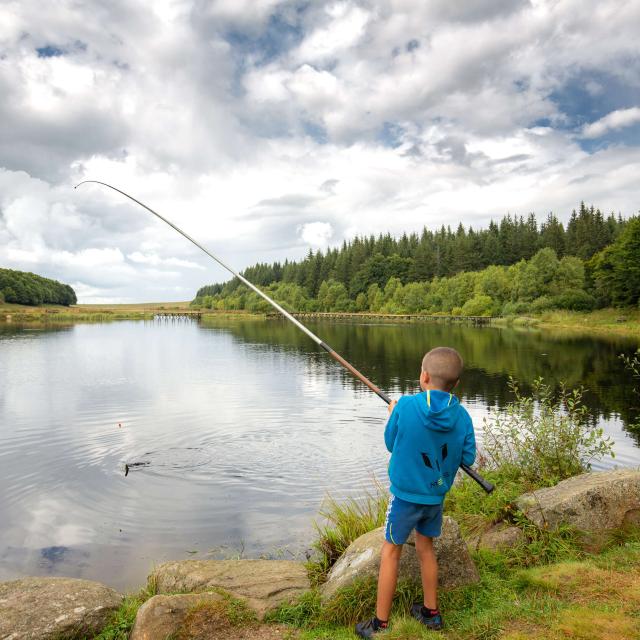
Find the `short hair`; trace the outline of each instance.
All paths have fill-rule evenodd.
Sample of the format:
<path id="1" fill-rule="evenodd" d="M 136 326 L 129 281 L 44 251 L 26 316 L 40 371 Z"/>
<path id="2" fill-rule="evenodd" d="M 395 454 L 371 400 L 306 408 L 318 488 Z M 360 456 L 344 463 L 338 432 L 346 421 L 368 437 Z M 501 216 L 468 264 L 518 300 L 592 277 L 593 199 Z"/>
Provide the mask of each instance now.
<path id="1" fill-rule="evenodd" d="M 422 361 L 422 371 L 427 372 L 433 384 L 447 391 L 451 390 L 460 378 L 464 364 L 461 356 L 455 349 L 447 347 L 437 347 L 426 353 Z"/>

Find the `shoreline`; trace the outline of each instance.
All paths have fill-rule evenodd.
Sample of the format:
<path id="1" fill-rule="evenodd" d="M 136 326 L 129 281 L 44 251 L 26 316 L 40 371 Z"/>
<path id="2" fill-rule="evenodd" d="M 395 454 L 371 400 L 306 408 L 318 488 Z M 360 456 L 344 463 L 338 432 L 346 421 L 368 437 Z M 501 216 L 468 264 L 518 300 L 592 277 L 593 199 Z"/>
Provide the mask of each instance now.
<path id="1" fill-rule="evenodd" d="M 406 314 L 355 313 L 325 312 L 293 314 L 304 319 L 335 321 L 358 321 L 410 323 L 420 322 L 450 323 L 527 330 L 546 330 L 561 331 L 576 335 L 583 334 L 640 338 L 640 309 L 622 309 L 609 308 L 588 312 L 550 311 L 534 315 L 503 317 Z M 81 304 L 68 307 L 49 305 L 34 307 L 6 303 L 0 305 L 0 324 L 39 322 L 43 323 L 104 322 L 122 320 L 152 320 L 158 316 L 167 320 L 193 317 L 204 320 L 221 318 L 228 319 L 261 319 L 277 317 L 271 313 L 254 313 L 241 310 L 213 310 L 192 308 L 188 302 L 121 304 Z"/>

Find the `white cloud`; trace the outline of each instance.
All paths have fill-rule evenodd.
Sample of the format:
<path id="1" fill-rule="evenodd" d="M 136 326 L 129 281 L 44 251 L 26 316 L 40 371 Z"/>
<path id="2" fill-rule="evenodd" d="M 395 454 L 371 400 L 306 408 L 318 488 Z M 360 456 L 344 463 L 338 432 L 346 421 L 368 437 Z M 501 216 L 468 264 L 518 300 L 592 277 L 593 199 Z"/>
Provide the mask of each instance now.
<path id="1" fill-rule="evenodd" d="M 300 236 L 304 242 L 315 247 L 325 247 L 331 239 L 333 235 L 333 229 L 331 224 L 326 222 L 312 222 L 304 224 L 300 228 Z"/>
<path id="2" fill-rule="evenodd" d="M 203 266 L 195 262 L 174 257 L 162 258 L 156 254 L 152 253 L 144 253 L 137 251 L 127 255 L 127 258 L 133 262 L 141 264 L 147 264 L 155 266 L 159 266 L 164 265 L 204 270 Z"/>
<path id="3" fill-rule="evenodd" d="M 640 122 L 640 107 L 633 107 L 631 108 L 616 110 L 609 113 L 595 122 L 585 125 L 582 132 L 582 136 L 586 138 L 596 138 L 602 136 L 610 131 L 619 129 L 636 124 Z"/>
<path id="4" fill-rule="evenodd" d="M 343 51 L 356 45 L 364 35 L 366 26 L 370 18 L 370 13 L 351 2 L 337 2 L 326 7 L 326 11 L 329 21 L 327 25 L 316 29 L 307 36 L 294 56 L 301 61 L 317 61 L 321 62 L 329 58 L 339 56 Z"/>

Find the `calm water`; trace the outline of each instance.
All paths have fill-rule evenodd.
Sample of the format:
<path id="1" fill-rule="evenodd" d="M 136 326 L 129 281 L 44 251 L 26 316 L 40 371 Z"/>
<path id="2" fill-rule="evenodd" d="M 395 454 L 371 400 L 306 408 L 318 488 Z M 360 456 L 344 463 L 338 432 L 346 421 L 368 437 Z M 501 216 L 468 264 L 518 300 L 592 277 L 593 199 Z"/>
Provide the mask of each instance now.
<path id="1" fill-rule="evenodd" d="M 0 581 L 23 575 L 65 575 L 98 579 L 120 589 L 140 587 L 153 564 L 167 559 L 224 557 L 229 555 L 293 557 L 309 547 L 312 519 L 327 491 L 338 497 L 371 488 L 374 476 L 384 481 L 387 459 L 382 440 L 387 407 L 376 397 L 354 381 L 301 333 L 281 321 L 228 320 L 205 325 L 188 322 L 125 322 L 39 329 L 0 325 Z M 616 443 L 616 465 L 638 465 L 640 436 L 627 427 L 634 419 L 632 384 L 616 355 L 635 350 L 634 342 L 434 324 L 367 325 L 323 323 L 311 328 L 391 394 L 414 391 L 421 354 L 432 346 L 445 344 L 459 348 L 468 365 L 459 393 L 474 418 L 479 433 L 488 407 L 503 405 L 509 398 L 506 382 L 510 374 L 525 382 L 537 376 L 588 386 L 587 401 Z M 125 477 L 124 464 L 140 463 Z"/>

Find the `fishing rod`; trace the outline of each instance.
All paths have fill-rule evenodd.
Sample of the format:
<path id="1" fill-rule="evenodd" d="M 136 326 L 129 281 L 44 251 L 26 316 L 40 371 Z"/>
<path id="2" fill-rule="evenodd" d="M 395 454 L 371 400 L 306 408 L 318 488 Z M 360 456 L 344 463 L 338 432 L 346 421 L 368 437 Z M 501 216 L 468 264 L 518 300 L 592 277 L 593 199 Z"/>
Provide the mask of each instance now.
<path id="1" fill-rule="evenodd" d="M 141 206 L 174 229 L 237 278 L 244 284 L 260 296 L 309 337 L 355 377 L 365 384 L 368 388 L 379 396 L 382 400 L 388 404 L 392 402 L 391 398 L 339 354 L 320 338 L 312 332 L 285 309 L 261 290 L 250 282 L 242 275 L 229 266 L 169 220 L 164 217 L 145 204 L 121 190 L 107 183 L 95 180 L 84 180 L 73 188 L 76 189 L 83 184 L 92 183 L 105 186 L 117 192 Z M 485 492 L 491 493 L 495 487 L 481 476 L 477 472 L 467 465 L 462 464 L 460 468 L 482 487 Z"/>

